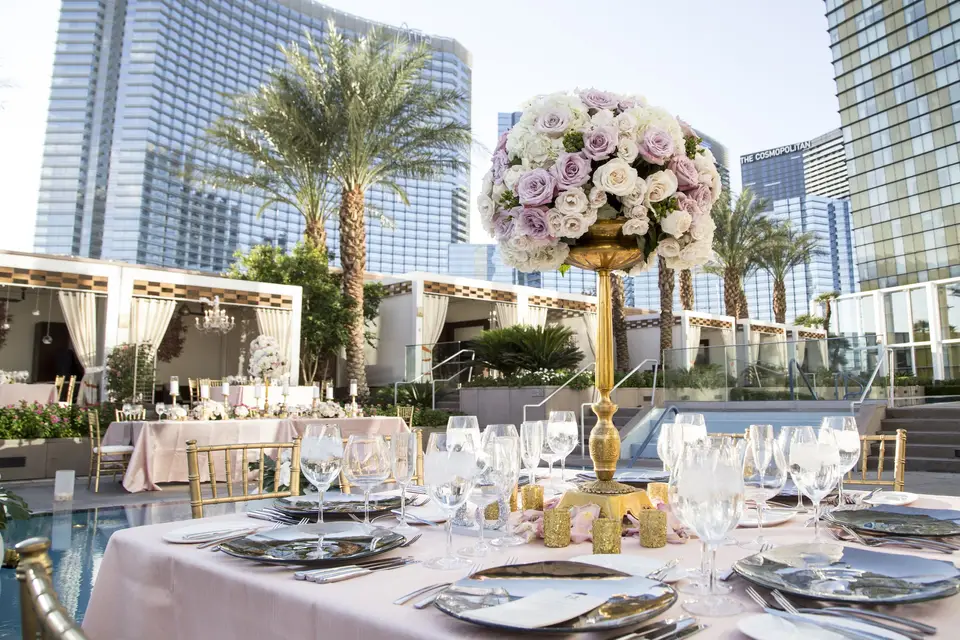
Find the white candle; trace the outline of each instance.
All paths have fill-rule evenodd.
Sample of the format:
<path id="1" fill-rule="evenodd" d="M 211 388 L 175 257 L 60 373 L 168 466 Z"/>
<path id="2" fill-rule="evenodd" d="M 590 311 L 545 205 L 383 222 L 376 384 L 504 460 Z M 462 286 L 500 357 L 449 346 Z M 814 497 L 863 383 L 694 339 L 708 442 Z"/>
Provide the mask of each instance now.
<path id="1" fill-rule="evenodd" d="M 319 399 L 320 395 L 320 389 L 319 384 L 315 382 L 313 385 L 312 397 L 315 399 Z"/>
<path id="2" fill-rule="evenodd" d="M 210 386 L 207 384 L 200 384 L 200 397 L 203 399 L 209 399 L 210 395 Z"/>
<path id="3" fill-rule="evenodd" d="M 333 385 L 328 383 L 326 391 L 326 396 L 328 401 L 332 401 L 334 398 L 334 392 Z"/>
<path id="4" fill-rule="evenodd" d="M 179 394 L 179 381 L 177 376 L 171 376 L 170 381 L 170 395 L 175 396 Z"/>
<path id="5" fill-rule="evenodd" d="M 254 396 L 256 399 L 260 399 L 262 397 L 263 389 L 262 385 L 258 382 L 254 385 Z"/>
<path id="6" fill-rule="evenodd" d="M 223 382 L 221 386 L 221 392 L 223 396 L 225 402 L 229 399 L 230 384 L 227 382 Z"/>
<path id="7" fill-rule="evenodd" d="M 289 395 L 289 379 L 285 377 L 283 380 L 282 391 L 282 395 L 286 396 Z"/>
<path id="8" fill-rule="evenodd" d="M 351 380 L 350 383 L 350 395 L 352 396 L 356 396 L 357 394 L 357 381 L 355 380 Z"/>

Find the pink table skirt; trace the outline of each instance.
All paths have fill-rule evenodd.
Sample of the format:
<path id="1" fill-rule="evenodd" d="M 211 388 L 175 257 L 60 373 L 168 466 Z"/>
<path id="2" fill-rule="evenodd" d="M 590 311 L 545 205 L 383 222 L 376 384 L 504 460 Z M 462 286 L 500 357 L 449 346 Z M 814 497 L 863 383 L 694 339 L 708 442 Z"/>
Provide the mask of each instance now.
<path id="1" fill-rule="evenodd" d="M 294 568 L 263 565 L 183 545 L 164 544 L 161 534 L 185 525 L 181 522 L 120 530 L 110 538 L 82 626 L 92 640 L 140 639 L 281 640 L 292 638 L 330 638 L 356 640 L 444 640 L 459 638 L 510 640 L 531 636 L 492 630 L 460 622 L 435 609 L 420 610 L 392 604 L 392 600 L 415 589 L 464 576 L 465 571 L 434 571 L 417 564 L 384 573 L 382 578 L 369 576 L 323 586 L 293 579 Z M 881 608 L 886 612 L 902 615 L 934 625 L 941 630 L 937 637 L 949 638 L 960 623 L 960 595 L 935 601 Z M 488 556 L 485 567 L 494 567 L 516 554 L 519 563 L 564 559 L 592 552 L 590 541 L 552 550 L 537 541 Z M 744 614 L 703 620 L 710 626 L 696 640 L 741 640 L 745 637 L 735 628 L 739 620 L 760 610 L 745 594 L 746 581 L 737 577 L 729 583 L 734 590 L 732 595 L 744 604 Z M 643 549 L 636 538 L 623 538 L 622 548 L 625 555 L 642 555 L 664 563 L 678 557 L 682 567 L 699 566 L 699 544 L 695 541 L 658 549 Z M 763 536 L 777 545 L 813 541 L 813 529 L 805 527 L 802 515 L 783 525 L 764 528 Z M 411 555 L 421 561 L 437 555 L 445 549 L 443 529 L 421 527 L 422 540 L 390 556 Z M 959 498 L 924 496 L 915 505 L 922 508 L 960 508 Z M 721 546 L 716 557 L 720 567 L 754 553 L 735 546 Z M 731 535 L 741 542 L 756 539 L 757 529 L 736 529 Z M 254 525 L 263 523 L 234 514 L 216 519 Z M 677 604 L 660 618 L 684 616 L 680 603 L 688 597 L 681 594 Z M 944 560 L 948 556 L 906 550 L 909 554 Z M 453 548 L 473 544 L 474 538 L 458 537 Z M 884 552 L 905 553 L 892 546 Z"/>
<path id="2" fill-rule="evenodd" d="M 36 402 L 43 405 L 57 402 L 56 386 L 52 384 L 36 384 L 10 383 L 8 384 L 0 384 L 0 406 L 4 407 L 18 404 L 23 401 L 30 403 Z"/>

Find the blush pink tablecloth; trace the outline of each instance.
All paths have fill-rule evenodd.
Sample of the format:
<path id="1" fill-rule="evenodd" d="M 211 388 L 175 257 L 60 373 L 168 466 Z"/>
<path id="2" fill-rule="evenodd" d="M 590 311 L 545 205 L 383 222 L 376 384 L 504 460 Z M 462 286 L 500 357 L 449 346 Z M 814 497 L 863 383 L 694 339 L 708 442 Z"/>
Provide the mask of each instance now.
<path id="1" fill-rule="evenodd" d="M 493 631 L 460 622 L 435 609 L 415 610 L 411 605 L 393 606 L 392 600 L 420 587 L 462 577 L 464 571 L 433 571 L 418 564 L 372 576 L 325 585 L 293 580 L 293 569 L 261 565 L 185 545 L 166 544 L 161 539 L 162 533 L 184 526 L 183 522 L 120 530 L 110 538 L 83 623 L 84 630 L 92 640 L 197 640 L 287 640 L 291 638 L 353 640 L 447 640 L 454 637 L 506 640 L 531 636 Z M 935 601 L 882 609 L 932 624 L 940 629 L 938 637 L 951 638 L 960 624 L 960 596 Z M 539 541 L 488 556 L 485 568 L 502 564 L 507 556 L 517 555 L 519 563 L 562 558 L 591 553 L 591 543 L 574 544 L 564 549 L 548 549 Z M 759 613 L 757 606 L 744 595 L 745 581 L 736 577 L 729 583 L 734 589 L 733 595 L 743 602 L 746 612 L 737 616 L 701 619 L 711 627 L 695 638 L 744 640 L 736 625 L 743 616 Z M 695 541 L 658 549 L 643 549 L 636 538 L 623 539 L 623 554 L 650 556 L 663 562 L 680 557 L 682 567 L 693 567 L 699 564 L 699 546 Z M 764 537 L 777 544 L 813 541 L 813 530 L 803 527 L 804 517 L 795 517 L 790 523 L 764 529 Z M 443 551 L 444 543 L 442 528 L 421 528 L 424 537 L 411 547 L 389 553 L 427 559 Z M 960 498 L 925 496 L 915 506 L 932 508 L 960 508 Z M 723 546 L 717 554 L 722 568 L 751 553 L 737 546 Z M 737 529 L 731 534 L 739 540 L 754 540 L 757 529 Z M 681 594 L 677 604 L 662 617 L 684 616 L 680 603 L 686 597 Z M 474 538 L 456 537 L 454 548 L 473 543 Z M 259 524 L 235 514 L 219 519 Z M 941 554 L 916 553 L 930 558 L 947 559 Z M 576 638 L 608 637 L 591 635 Z"/>
<path id="2" fill-rule="evenodd" d="M 0 384 L 0 406 L 16 405 L 23 401 L 29 403 L 36 402 L 44 405 L 57 402 L 56 386 L 52 384 L 36 384 L 11 383 L 7 384 Z"/>

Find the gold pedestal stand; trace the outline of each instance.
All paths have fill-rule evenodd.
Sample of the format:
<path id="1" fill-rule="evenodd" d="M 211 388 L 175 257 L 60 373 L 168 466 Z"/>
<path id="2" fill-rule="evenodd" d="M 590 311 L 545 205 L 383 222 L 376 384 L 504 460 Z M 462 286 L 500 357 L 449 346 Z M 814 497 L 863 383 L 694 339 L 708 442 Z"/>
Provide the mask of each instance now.
<path id="1" fill-rule="evenodd" d="M 597 480 L 584 485 L 580 490 L 565 493 L 559 506 L 566 507 L 593 503 L 600 505 L 602 516 L 621 519 L 627 511 L 636 512 L 653 506 L 645 492 L 613 480 L 621 449 L 620 436 L 611 419 L 618 408 L 609 398 L 614 382 L 612 308 L 610 272 L 614 270 L 628 270 L 645 259 L 634 237 L 626 237 L 620 232 L 625 220 L 598 220 L 570 251 L 566 264 L 598 273 L 598 333 L 596 343 L 596 386 L 601 399 L 591 407 L 598 420 L 590 432 L 589 449 Z"/>

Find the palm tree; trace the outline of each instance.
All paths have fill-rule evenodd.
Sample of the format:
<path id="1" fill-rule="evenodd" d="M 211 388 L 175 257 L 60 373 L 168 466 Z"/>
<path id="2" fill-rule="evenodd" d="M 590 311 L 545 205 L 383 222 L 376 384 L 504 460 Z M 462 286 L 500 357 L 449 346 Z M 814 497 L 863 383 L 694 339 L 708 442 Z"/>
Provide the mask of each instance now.
<path id="1" fill-rule="evenodd" d="M 706 267 L 707 272 L 723 276 L 725 306 L 726 314 L 738 318 L 748 318 L 749 312 L 743 288 L 743 279 L 758 268 L 758 257 L 765 246 L 769 243 L 773 230 L 772 224 L 764 212 L 765 201 L 755 198 L 751 190 L 747 189 L 740 194 L 735 203 L 731 203 L 730 195 L 724 191 L 712 211 L 713 219 L 716 224 L 714 239 L 714 261 Z"/>
<path id="2" fill-rule="evenodd" d="M 453 172 L 467 171 L 466 151 L 471 139 L 469 125 L 465 123 L 468 106 L 462 92 L 433 85 L 427 76 L 432 60 L 432 50 L 424 43 L 413 44 L 402 38 L 386 38 L 377 29 L 356 38 L 346 38 L 331 21 L 323 48 L 310 39 L 310 56 L 293 46 L 287 58 L 293 73 L 304 80 L 324 143 L 317 146 L 318 161 L 329 160 L 330 178 L 339 188 L 340 254 L 344 292 L 362 309 L 366 259 L 365 192 L 377 186 L 393 193 L 406 205 L 410 204 L 404 181 L 432 180 Z M 361 313 L 349 327 L 350 337 L 346 349 L 346 377 L 357 380 L 361 395 L 367 391 L 364 362 L 365 331 Z"/>
<path id="3" fill-rule="evenodd" d="M 681 304 L 684 310 L 693 310 L 695 305 L 695 301 L 693 285 L 692 271 L 688 269 L 684 269 L 679 272 L 679 278 L 680 298 Z"/>
<path id="4" fill-rule="evenodd" d="M 787 305 L 785 279 L 794 268 L 806 264 L 813 258 L 824 253 L 817 247 L 818 241 L 816 234 L 808 232 L 799 232 L 788 225 L 778 228 L 767 245 L 758 256 L 759 267 L 768 272 L 773 282 L 773 307 L 775 323 L 786 323 L 786 310 Z"/>
<path id="5" fill-rule="evenodd" d="M 242 166 L 226 164 L 202 168 L 204 182 L 216 187 L 262 195 L 264 200 L 257 212 L 258 217 L 265 209 L 284 202 L 304 217 L 306 242 L 327 252 L 325 223 L 334 206 L 330 188 L 328 145 L 322 138 L 322 128 L 318 122 L 315 100 L 306 78 L 297 74 L 292 62 L 293 50 L 284 50 L 291 68 L 270 71 L 267 82 L 254 92 L 231 97 L 231 115 L 222 117 L 214 122 L 207 133 L 208 143 L 244 160 Z"/>
<path id="6" fill-rule="evenodd" d="M 630 369 L 626 319 L 625 314 L 625 296 L 623 275 L 618 273 L 611 273 L 612 314 L 613 332 L 616 353 L 616 370 L 625 372 Z"/>
<path id="7" fill-rule="evenodd" d="M 823 330 L 829 333 L 831 320 L 832 310 L 831 302 L 839 296 L 839 291 L 830 291 L 818 295 L 814 300 L 817 304 L 822 304 L 824 308 L 823 323 Z"/>
<path id="8" fill-rule="evenodd" d="M 673 316 L 674 280 L 674 270 L 667 268 L 665 258 L 661 256 L 658 259 L 658 282 L 660 293 L 660 300 L 661 310 L 659 323 L 660 329 L 660 349 L 662 361 L 666 364 L 667 352 L 673 348 L 672 338 L 674 321 Z"/>

